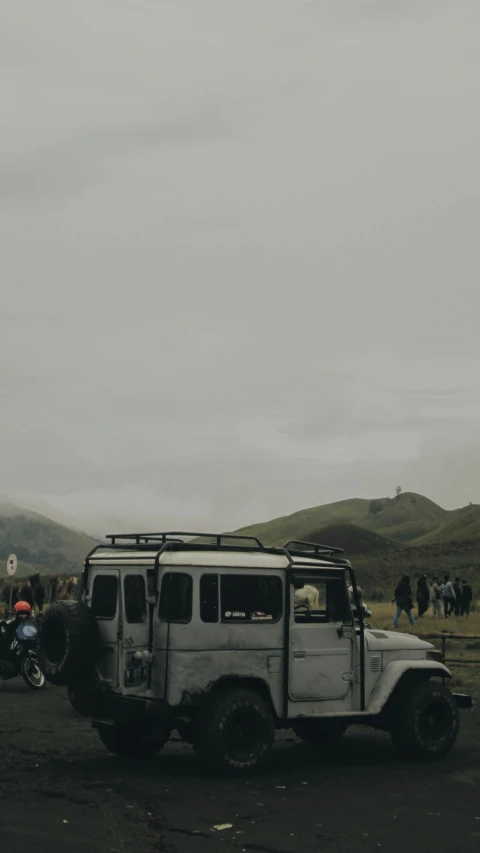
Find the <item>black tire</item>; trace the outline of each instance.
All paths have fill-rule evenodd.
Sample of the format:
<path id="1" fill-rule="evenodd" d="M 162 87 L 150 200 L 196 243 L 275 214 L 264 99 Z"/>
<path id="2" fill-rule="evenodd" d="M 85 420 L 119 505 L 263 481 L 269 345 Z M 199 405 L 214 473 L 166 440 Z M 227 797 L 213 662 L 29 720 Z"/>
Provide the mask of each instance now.
<path id="1" fill-rule="evenodd" d="M 30 652 L 22 659 L 21 666 L 22 677 L 29 688 L 33 690 L 42 690 L 45 686 L 45 677 L 39 665 L 37 656 L 34 652 Z"/>
<path id="2" fill-rule="evenodd" d="M 248 774 L 258 770 L 267 762 L 273 748 L 275 732 L 273 717 L 267 702 L 255 692 L 248 689 L 239 688 L 215 692 L 201 710 L 195 722 L 195 735 L 194 746 L 199 756 L 211 770 L 226 775 L 239 775 Z"/>
<path id="3" fill-rule="evenodd" d="M 325 746 L 334 745 L 344 734 L 347 729 L 347 723 L 340 719 L 298 719 L 293 726 L 293 730 L 298 737 L 307 742 L 319 746 Z"/>
<path id="4" fill-rule="evenodd" d="M 159 750 L 165 745 L 166 739 L 155 734 L 147 723 L 138 720 L 133 723 L 112 725 L 99 724 L 97 728 L 100 739 L 109 752 L 123 758 L 131 760 L 144 760 L 154 757 Z"/>
<path id="5" fill-rule="evenodd" d="M 53 605 L 46 611 L 39 629 L 38 642 L 39 662 L 47 680 L 54 684 L 64 686 L 84 680 L 87 680 L 93 670 L 99 649 L 99 637 L 97 623 L 89 608 L 82 603 L 75 601 L 65 601 Z"/>
<path id="6" fill-rule="evenodd" d="M 436 760 L 444 758 L 455 743 L 459 730 L 459 714 L 456 702 L 450 691 L 442 684 L 428 681 L 414 683 L 399 692 L 398 697 L 393 697 L 390 731 L 393 742 L 400 753 L 408 757 L 425 760 Z"/>

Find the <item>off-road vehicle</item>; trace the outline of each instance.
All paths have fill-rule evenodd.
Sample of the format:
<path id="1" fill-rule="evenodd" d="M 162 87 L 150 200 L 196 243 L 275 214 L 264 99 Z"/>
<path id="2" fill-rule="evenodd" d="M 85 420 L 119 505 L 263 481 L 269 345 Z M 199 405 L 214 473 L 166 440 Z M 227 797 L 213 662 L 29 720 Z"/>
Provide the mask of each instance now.
<path id="1" fill-rule="evenodd" d="M 255 537 L 177 533 L 137 534 L 107 536 L 111 543 L 97 546 L 85 559 L 81 601 L 54 604 L 46 613 L 38 635 L 41 667 L 50 683 L 67 686 L 73 708 L 89 717 L 107 749 L 122 757 L 137 758 L 153 756 L 176 730 L 215 772 L 248 773 L 266 762 L 274 744 L 275 729 L 292 728 L 299 737 L 317 744 L 332 744 L 351 724 L 362 724 L 389 731 L 400 752 L 419 759 L 443 758 L 454 744 L 459 728 L 458 706 L 470 707 L 470 697 L 452 694 L 444 684 L 451 676 L 433 645 L 412 635 L 367 629 L 353 570 L 340 549 L 292 540 L 283 547 L 266 547 Z M 305 603 L 305 595 L 294 595 L 305 586 L 314 587 L 315 610 Z"/>

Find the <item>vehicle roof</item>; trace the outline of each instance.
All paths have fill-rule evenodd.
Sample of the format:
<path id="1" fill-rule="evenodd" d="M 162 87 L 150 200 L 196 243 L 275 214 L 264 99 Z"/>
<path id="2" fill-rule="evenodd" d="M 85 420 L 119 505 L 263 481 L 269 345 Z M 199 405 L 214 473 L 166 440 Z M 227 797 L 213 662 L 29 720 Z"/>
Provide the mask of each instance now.
<path id="1" fill-rule="evenodd" d="M 307 570 L 325 566 L 343 571 L 349 563 L 345 561 L 340 565 L 334 560 L 295 555 L 290 560 L 286 553 L 275 554 L 267 552 L 252 551 L 220 550 L 214 549 L 166 551 L 159 556 L 159 564 L 163 566 L 192 566 L 217 568 L 226 567 L 261 569 L 284 569 L 298 565 Z M 140 550 L 111 548 L 105 548 L 94 553 L 88 560 L 90 565 L 116 566 L 133 565 L 148 567 L 154 567 L 157 550 Z"/>

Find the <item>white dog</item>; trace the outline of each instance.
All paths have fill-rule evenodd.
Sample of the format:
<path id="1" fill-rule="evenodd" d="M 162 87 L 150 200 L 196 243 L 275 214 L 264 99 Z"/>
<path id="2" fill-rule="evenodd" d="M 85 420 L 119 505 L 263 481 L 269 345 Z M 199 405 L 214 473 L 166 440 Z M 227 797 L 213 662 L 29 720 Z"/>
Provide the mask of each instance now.
<path id="1" fill-rule="evenodd" d="M 294 606 L 297 607 L 301 605 L 306 605 L 311 610 L 320 610 L 319 595 L 319 590 L 315 587 L 310 585 L 306 585 L 302 588 L 295 590 L 294 597 Z"/>

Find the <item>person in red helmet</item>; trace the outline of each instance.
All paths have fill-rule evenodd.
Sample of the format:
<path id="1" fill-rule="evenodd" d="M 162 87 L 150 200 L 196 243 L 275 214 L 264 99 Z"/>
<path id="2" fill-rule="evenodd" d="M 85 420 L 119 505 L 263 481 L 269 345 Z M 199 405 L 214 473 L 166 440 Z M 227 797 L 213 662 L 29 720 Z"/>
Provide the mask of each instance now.
<path id="1" fill-rule="evenodd" d="M 24 600 L 20 600 L 15 604 L 14 609 L 15 616 L 20 622 L 30 617 L 32 613 L 32 608 L 29 602 Z"/>
<path id="2" fill-rule="evenodd" d="M 12 620 L 0 622 L 0 646 L 5 646 L 8 648 L 12 643 L 19 625 L 31 618 L 32 612 L 31 606 L 27 601 L 19 600 L 14 607 L 14 617 Z"/>

